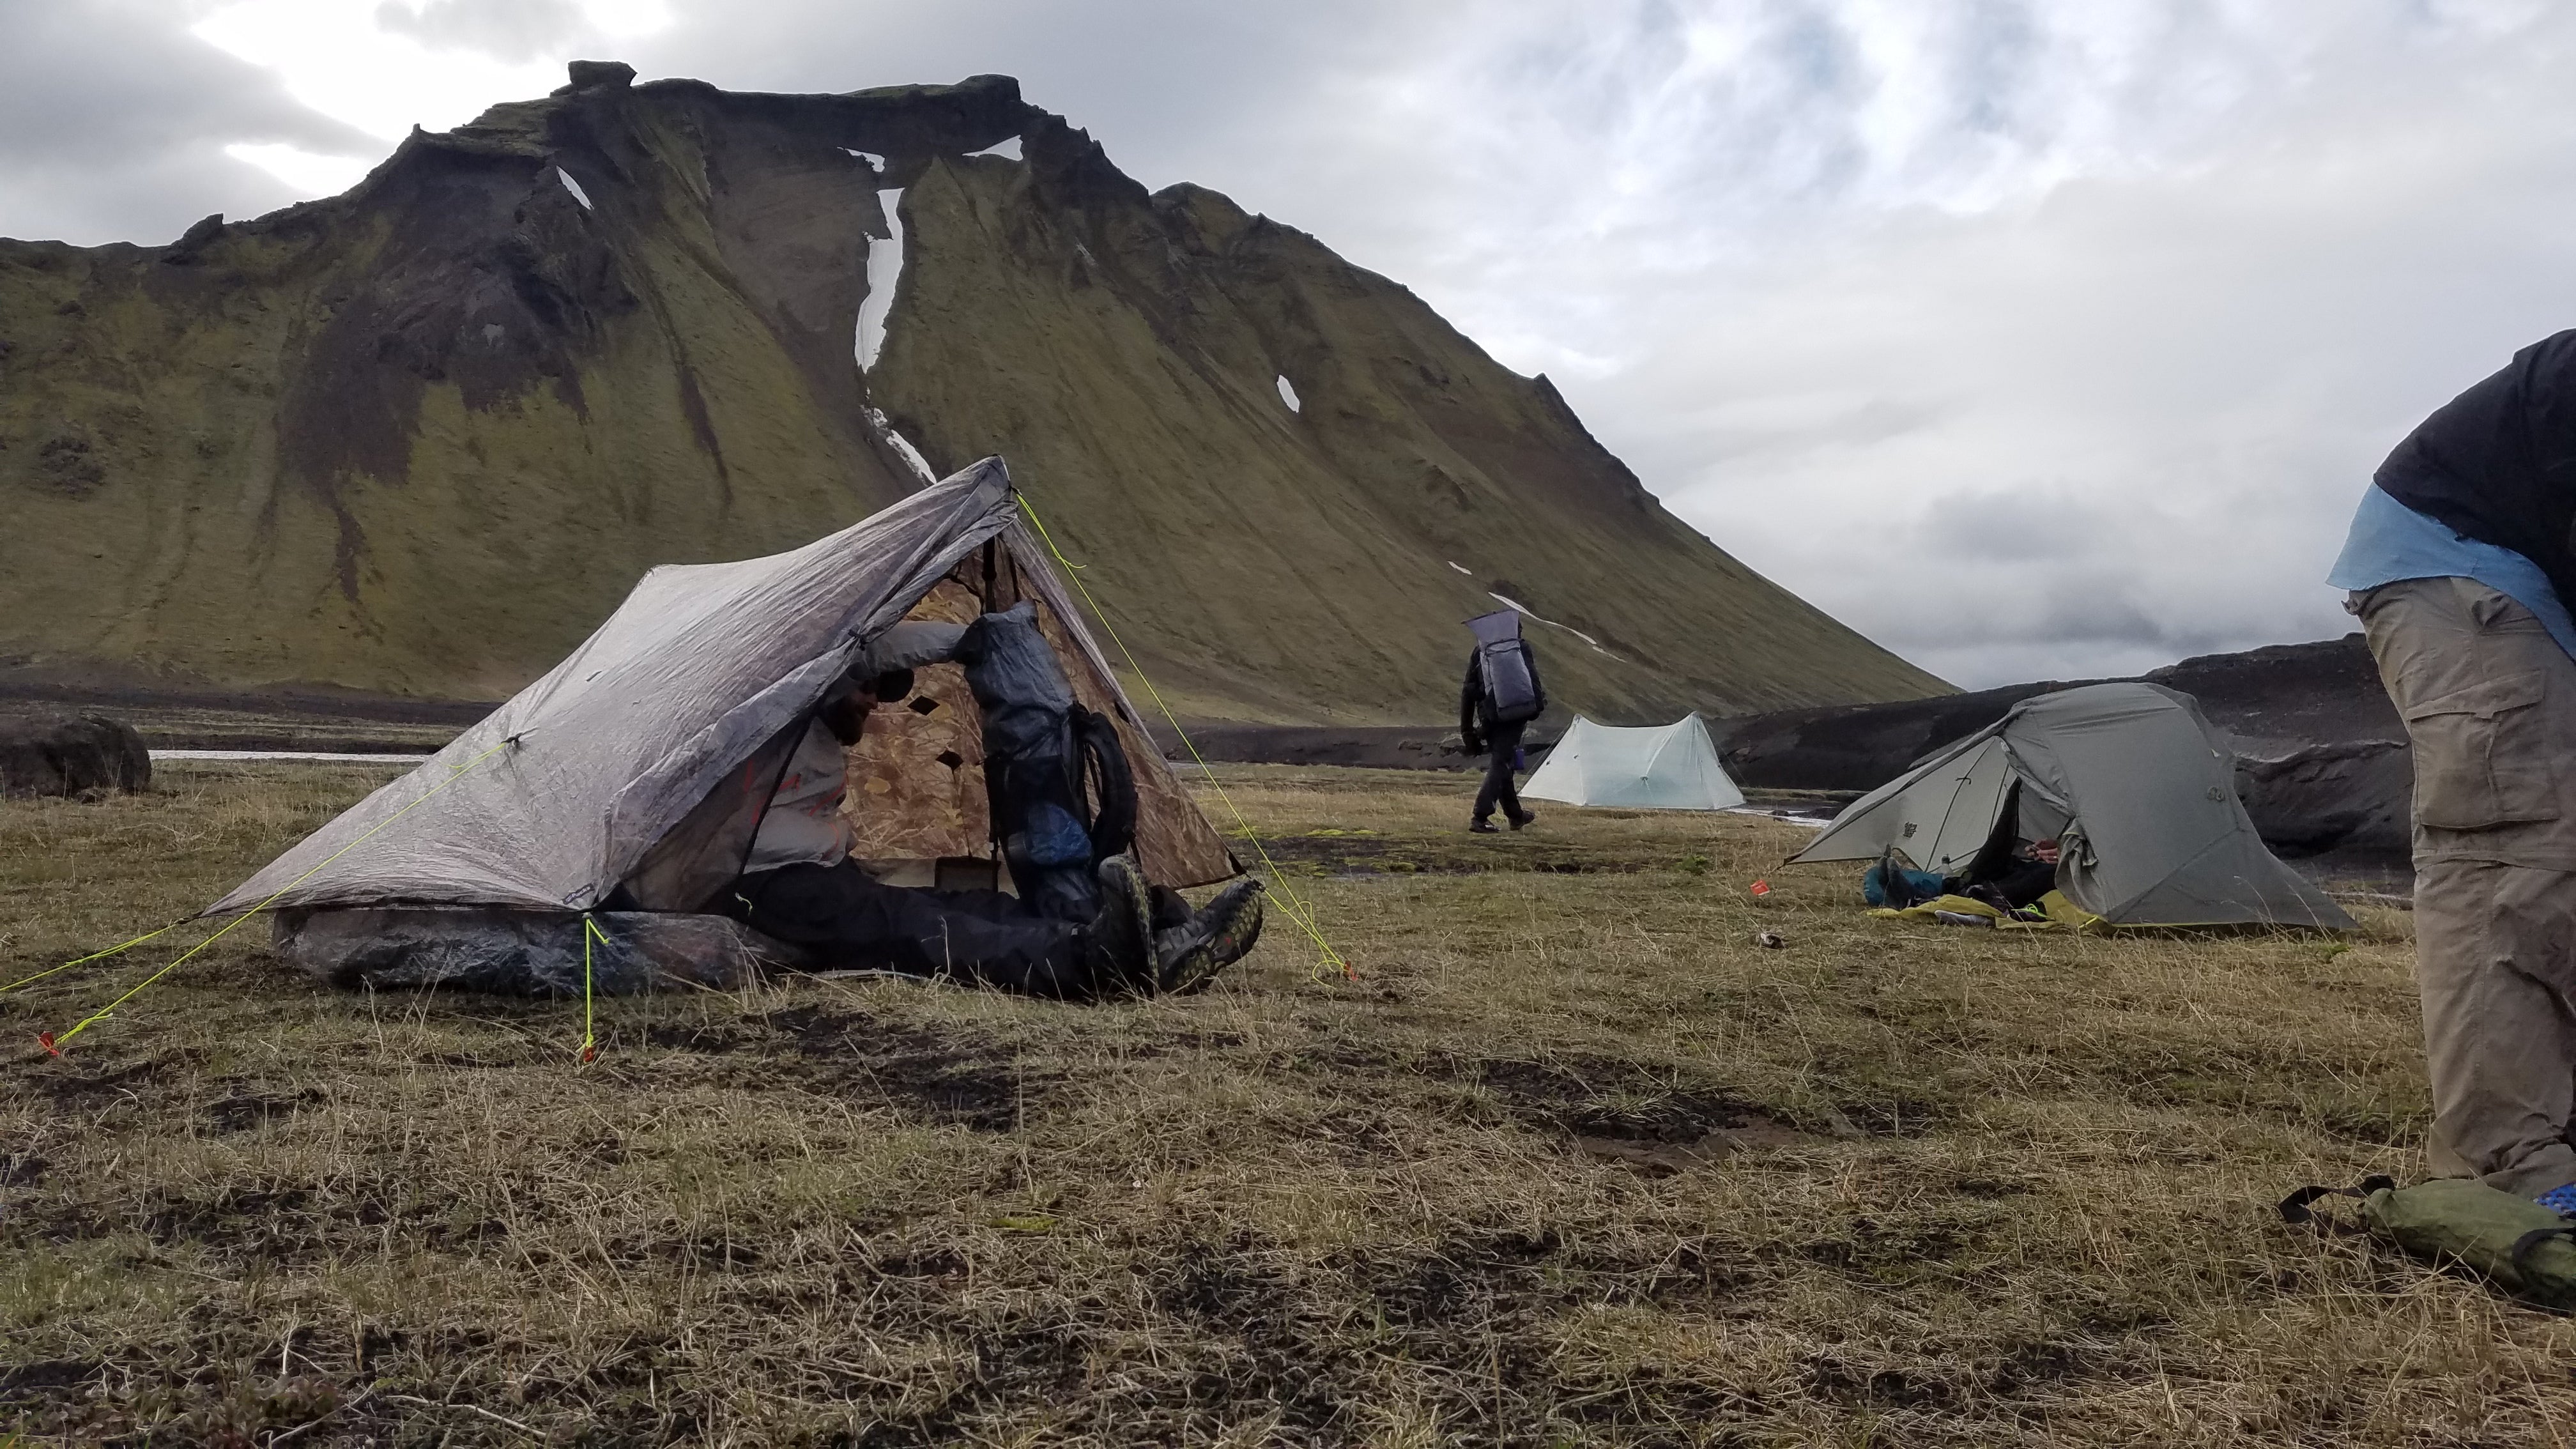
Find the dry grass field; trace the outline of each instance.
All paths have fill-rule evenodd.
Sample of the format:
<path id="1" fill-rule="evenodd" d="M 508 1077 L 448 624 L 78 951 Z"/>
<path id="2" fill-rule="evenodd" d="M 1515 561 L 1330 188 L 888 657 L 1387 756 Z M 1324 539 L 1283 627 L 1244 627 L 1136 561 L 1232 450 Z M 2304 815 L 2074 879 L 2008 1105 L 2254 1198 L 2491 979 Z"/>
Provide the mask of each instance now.
<path id="1" fill-rule="evenodd" d="M 1854 870 L 1776 869 L 1800 832 L 1765 819 L 1546 810 L 1527 836 L 1463 836 L 1463 778 L 1254 767 L 1226 775 L 1360 975 L 1326 975 L 1283 920 L 1251 961 L 1202 997 L 1084 1009 L 902 983 L 790 980 L 740 995 L 681 994 L 603 1004 L 599 1060 L 578 1063 L 579 1003 L 327 991 L 281 968 L 245 928 L 51 1059 L 35 1043 L 150 971 L 191 931 L 0 1000 L 0 1438 L 139 1445 L 1678 1444 L 2531 1444 L 2576 1434 L 2576 1331 L 2366 1242 L 2288 1231 L 2269 1205 L 2296 1184 L 2418 1172 L 2425 1109 L 2403 913 L 2373 912 L 2360 938 L 2085 939 L 1881 924 L 1855 909 Z M 104 803 L 0 803 L 0 979 L 11 979 L 184 914 L 382 777 L 382 770 L 270 765 L 169 768 L 155 794 Z"/>

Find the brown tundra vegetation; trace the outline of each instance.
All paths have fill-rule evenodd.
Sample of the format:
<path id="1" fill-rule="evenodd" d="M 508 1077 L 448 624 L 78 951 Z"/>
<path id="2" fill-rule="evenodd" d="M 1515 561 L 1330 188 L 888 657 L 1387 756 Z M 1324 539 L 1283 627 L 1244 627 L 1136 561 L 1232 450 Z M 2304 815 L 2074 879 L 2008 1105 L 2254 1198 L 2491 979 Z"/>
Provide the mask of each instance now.
<path id="1" fill-rule="evenodd" d="M 336 992 L 301 979 L 244 928 L 50 1057 L 38 1045 L 193 942 L 197 926 L 0 998 L 0 1435 L 128 1445 L 833 1444 L 2486 1444 L 2563 1442 L 2576 1418 L 2569 1326 L 2369 1242 L 2286 1229 L 2270 1204 L 2294 1185 L 2419 1172 L 2425 1105 L 2404 912 L 2365 908 L 2362 933 L 2098 939 L 1910 927 L 1865 918 L 1849 871 L 1778 869 L 1800 832 L 1770 819 L 1554 809 L 1527 835 L 1461 835 L 1467 782 L 1436 774 L 1239 766 L 1223 778 L 1358 974 L 1345 980 L 1279 917 L 1256 955 L 1204 996 L 1083 1008 L 879 980 L 783 978 L 756 990 L 601 1002 L 599 1059 L 580 1064 L 581 1002 Z M 362 766 L 171 764 L 143 796 L 0 803 L 0 979 L 14 979 L 185 915 L 385 776 Z"/>

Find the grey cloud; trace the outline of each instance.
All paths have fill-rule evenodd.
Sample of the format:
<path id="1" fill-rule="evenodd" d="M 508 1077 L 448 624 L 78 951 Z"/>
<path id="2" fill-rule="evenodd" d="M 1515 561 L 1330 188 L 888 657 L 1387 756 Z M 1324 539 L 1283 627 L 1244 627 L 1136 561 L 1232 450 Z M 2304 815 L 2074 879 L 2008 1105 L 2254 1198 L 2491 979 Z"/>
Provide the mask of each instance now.
<path id="1" fill-rule="evenodd" d="M 474 50 L 508 61 L 524 61 L 559 50 L 585 35 L 586 17 L 570 0 L 433 0 L 417 9 L 399 0 L 382 0 L 374 12 L 375 24 L 384 31 L 408 36 L 434 48 Z"/>
<path id="2" fill-rule="evenodd" d="M 2019 489 L 1961 489 L 1910 510 L 1900 531 L 1910 545 L 1946 557 L 1971 557 L 1981 551 L 1995 551 L 2009 557 L 2085 562 L 2108 541 L 2134 537 L 2139 521 L 2108 499 L 2090 498 L 2059 485 L 2035 484 Z"/>
<path id="3" fill-rule="evenodd" d="M 2248 104 L 2245 133 L 2147 169 L 2114 169 L 2057 186 L 2036 203 L 1955 216 L 1900 209 L 1749 263 L 1634 284 L 1605 257 L 1599 274 L 1629 297 L 1602 310 L 1638 326 L 1618 372 L 1559 379 L 1577 408 L 1678 510 L 1759 569 L 1919 662 L 1963 684 L 2130 671 L 2194 652 L 2340 635 L 2351 627 L 2322 578 L 2371 469 L 2414 421 L 2527 341 L 2576 321 L 2576 277 L 2563 266 L 2563 239 L 2576 231 L 2576 158 L 2558 140 L 2576 120 L 2560 59 L 2576 41 L 2576 18 L 2535 12 L 2524 29 L 2383 30 L 2319 48 L 2298 91 Z M 1873 440 L 1831 428 L 1751 450 L 1727 419 L 1804 398 L 1928 396 L 1950 401 L 1920 426 Z"/>
<path id="4" fill-rule="evenodd" d="M 1927 397 L 1873 396 L 1851 401 L 1832 401 L 1821 407 L 1796 409 L 1805 416 L 1750 417 L 1721 407 L 1711 409 L 1695 434 L 1709 461 L 1746 465 L 1838 448 L 1867 448 L 1940 425 L 1954 405 Z"/>
<path id="5" fill-rule="evenodd" d="M 98 243 L 113 240 L 165 242 L 209 211 L 249 213 L 283 204 L 294 197 L 267 175 L 222 154 L 224 144 L 282 141 L 324 153 L 368 154 L 382 146 L 291 101 L 273 77 L 185 34 L 186 10 L 175 4 L 97 0 L 87 3 L 0 5 L 0 234 Z"/>
<path id="6" fill-rule="evenodd" d="M 2576 95 L 2562 83 L 2576 14 L 2507 0 L 2284 0 L 2261 6 L 2118 0 L 2076 7 L 2033 0 L 1613 0 L 1572 8 L 1552 0 L 1322 0 L 1296 7 L 1144 0 L 1076 7 L 1045 0 L 675 0 L 678 23 L 613 55 L 581 39 L 565 4 L 401 0 L 381 21 L 435 45 L 562 60 L 571 48 L 737 88 L 826 91 L 1008 71 L 1150 185 L 1195 179 L 1317 235 L 1358 262 L 1398 278 L 1521 371 L 1547 370 L 1598 434 L 1682 515 L 1786 587 L 1961 684 L 2134 672 L 2191 652 L 2337 634 L 2350 627 L 2320 582 L 2368 470 L 2413 421 L 2532 338 L 2576 320 L 2576 281 L 2562 255 L 2576 228 Z M 276 138 L 343 151 L 262 77 L 178 34 L 178 12 L 85 5 L 0 10 L 0 231 L 38 214 L 166 238 L 203 210 L 247 211 L 260 186 L 206 158 L 221 141 Z M 105 112 L 87 162 L 44 137 L 84 107 Z M 72 16 L 43 63 L 19 59 L 54 11 Z"/>

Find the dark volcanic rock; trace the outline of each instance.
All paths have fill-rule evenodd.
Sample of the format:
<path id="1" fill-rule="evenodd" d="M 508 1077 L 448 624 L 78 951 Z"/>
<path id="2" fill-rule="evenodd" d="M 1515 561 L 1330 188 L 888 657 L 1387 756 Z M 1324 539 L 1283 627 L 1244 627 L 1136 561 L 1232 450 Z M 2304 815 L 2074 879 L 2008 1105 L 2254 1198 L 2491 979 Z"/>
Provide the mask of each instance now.
<path id="1" fill-rule="evenodd" d="M 2403 858 L 2410 852 L 2411 751 L 2402 740 L 2364 739 L 2313 744 L 2270 758 L 2239 753 L 2237 776 L 2239 793 L 2265 841 L 2287 858 L 2334 854 Z"/>
<path id="2" fill-rule="evenodd" d="M 1725 765 L 1740 785 L 1772 788 L 1852 791 L 1873 789 L 1940 745 L 1992 724 L 2022 699 L 2095 681 L 2049 681 L 1891 704 L 1832 707 L 1776 712 L 1713 722 Z"/>
<path id="3" fill-rule="evenodd" d="M 575 60 L 568 64 L 568 84 L 554 93 L 560 95 L 601 87 L 621 89 L 631 86 L 636 76 L 635 68 L 623 62 Z"/>
<path id="4" fill-rule="evenodd" d="M 2337 640 L 2193 658 L 2151 673 L 2145 679 L 2195 696 L 2208 718 L 2235 738 L 2238 791 L 2264 840 L 2287 859 L 2326 855 L 2349 860 L 2403 861 L 2411 851 L 2411 753 L 2402 719 L 2387 696 L 2363 637 L 2356 633 Z"/>
<path id="5" fill-rule="evenodd" d="M 1289 726 L 1211 722 L 1190 725 L 1189 742 L 1203 759 L 1218 762 L 1339 765 L 1373 768 L 1461 769 L 1482 764 L 1482 758 L 1465 755 L 1457 731 L 1436 726 Z M 1167 726 L 1158 725 L 1152 733 L 1167 758 L 1187 760 L 1190 752 Z"/>
<path id="6" fill-rule="evenodd" d="M 172 265 L 186 265 L 195 263 L 203 249 L 222 234 L 224 227 L 224 216 L 217 212 L 202 219 L 187 229 L 172 247 L 163 254 L 162 262 Z"/>
<path id="7" fill-rule="evenodd" d="M 2362 635 L 2356 633 L 2334 640 L 2191 658 L 2144 675 L 2144 680 L 2194 695 L 2211 721 L 2246 741 L 2263 739 L 2317 742 L 2370 738 L 2403 741 L 2403 723 L 2386 694 Z"/>
<path id="8" fill-rule="evenodd" d="M 139 734 L 130 726 L 102 715 L 86 714 L 77 717 L 27 716 L 0 718 L 0 796 L 74 796 L 110 790 L 139 791 L 150 786 L 150 756 Z"/>

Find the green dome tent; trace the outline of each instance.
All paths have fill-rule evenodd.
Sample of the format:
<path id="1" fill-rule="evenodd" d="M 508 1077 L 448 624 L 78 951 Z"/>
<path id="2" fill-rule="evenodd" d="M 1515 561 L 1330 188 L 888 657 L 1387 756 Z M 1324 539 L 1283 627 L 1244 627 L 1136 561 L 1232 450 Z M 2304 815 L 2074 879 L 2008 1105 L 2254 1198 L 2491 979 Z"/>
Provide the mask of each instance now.
<path id="1" fill-rule="evenodd" d="M 2131 682 L 2088 686 L 2025 699 L 1994 724 L 1945 747 L 1846 808 L 1792 862 L 1870 860 L 1893 846 L 1920 869 L 1949 875 L 1966 865 L 1994 834 L 2009 803 L 2021 839 L 2059 838 L 2063 851 L 2056 884 L 2071 903 L 2115 925 L 2277 924 L 2348 929 L 2356 924 L 2332 899 L 2279 861 L 2262 842 L 2235 791 L 2232 751 L 2189 696 L 2159 686 Z"/>

